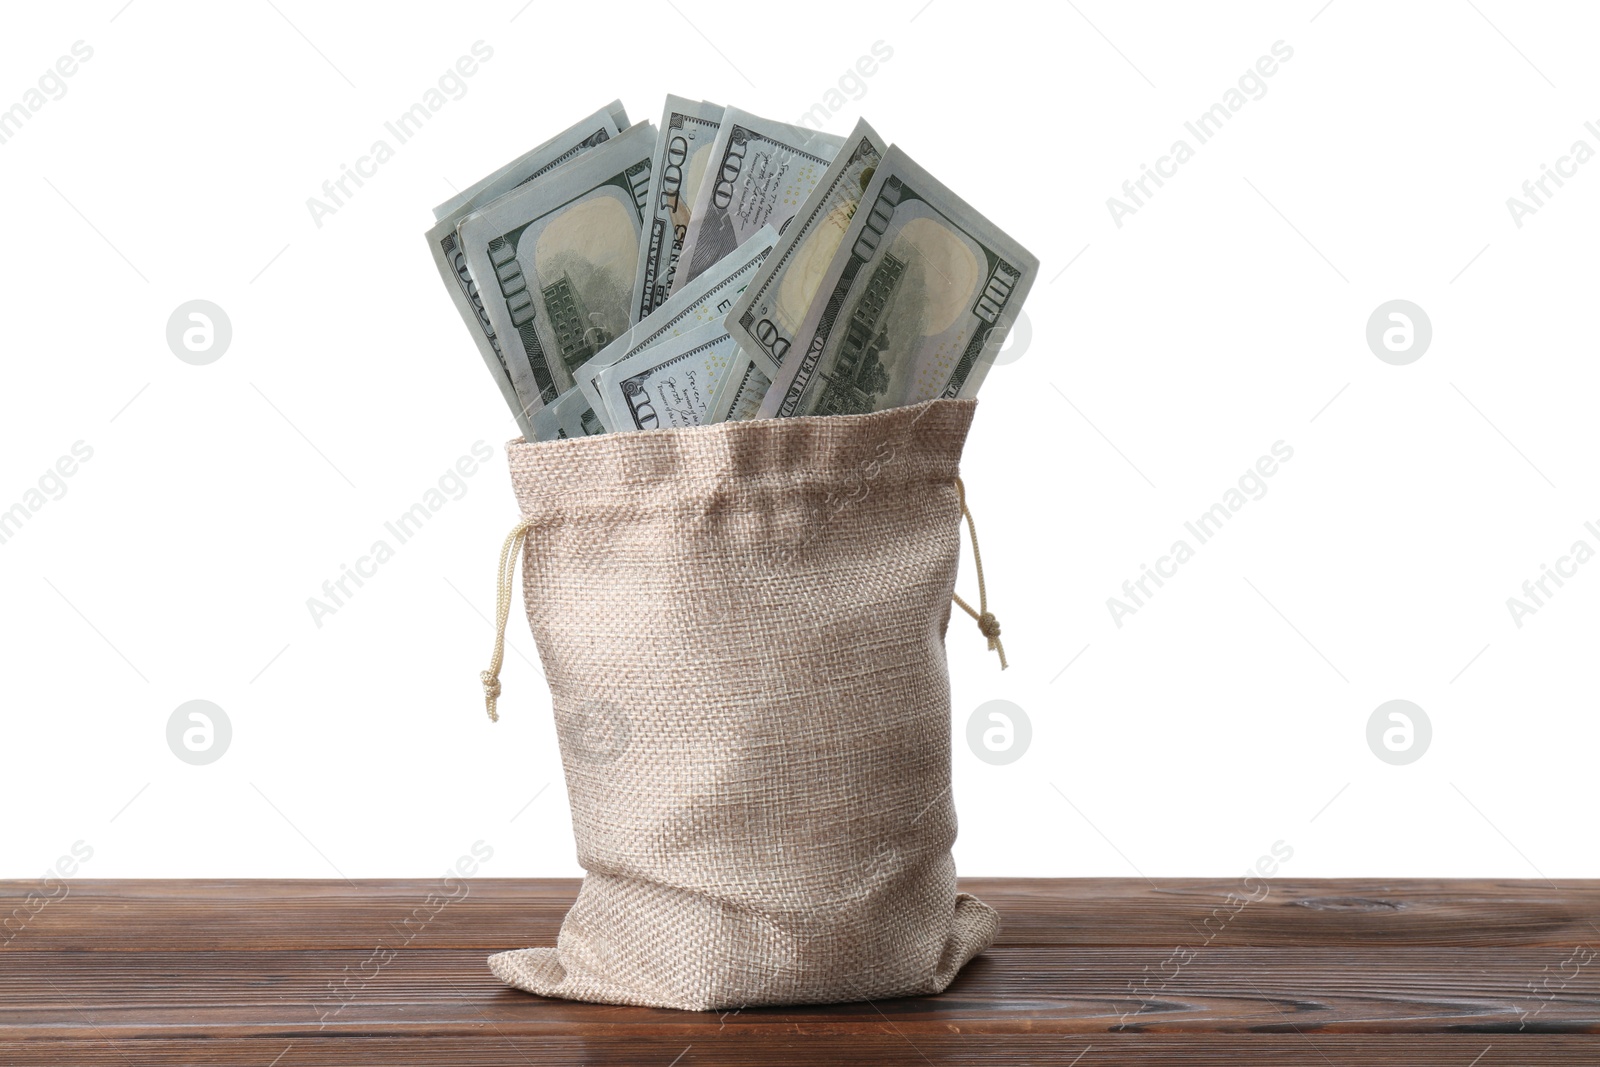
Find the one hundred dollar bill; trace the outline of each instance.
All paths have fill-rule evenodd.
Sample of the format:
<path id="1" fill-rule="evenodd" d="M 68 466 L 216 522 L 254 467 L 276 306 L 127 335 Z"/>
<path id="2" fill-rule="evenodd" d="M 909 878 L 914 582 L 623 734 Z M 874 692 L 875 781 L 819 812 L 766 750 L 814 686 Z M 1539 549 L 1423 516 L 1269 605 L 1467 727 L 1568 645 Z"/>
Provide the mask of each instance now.
<path id="1" fill-rule="evenodd" d="M 655 139 L 654 126 L 642 122 L 542 180 L 522 186 L 464 218 L 457 235 L 506 362 L 522 409 L 531 415 L 574 385 L 576 370 L 629 327 L 629 299 L 645 217 L 644 206 Z"/>
<path id="2" fill-rule="evenodd" d="M 582 149 L 576 146 L 590 147 L 626 130 L 630 124 L 620 98 L 608 104 L 561 133 L 538 145 L 453 196 L 433 209 L 437 222 L 450 216 L 461 217 L 467 212 L 494 199 L 568 161 Z"/>
<path id="3" fill-rule="evenodd" d="M 508 164 L 435 209 L 437 224 L 426 234 L 431 255 L 451 297 L 525 437 L 531 440 L 532 426 L 515 389 L 510 370 L 468 269 L 457 235 L 458 223 L 479 204 L 486 204 L 503 194 L 539 178 L 619 135 L 625 127 L 626 117 L 619 100 L 614 102 Z"/>
<path id="4" fill-rule="evenodd" d="M 727 322 L 730 332 L 746 353 L 764 354 L 772 364 L 767 375 L 776 373 L 810 307 L 818 287 L 855 213 L 860 199 L 888 145 L 863 119 L 846 138 L 842 148 L 730 312 Z"/>
<path id="5" fill-rule="evenodd" d="M 760 406 L 771 383 L 761 362 L 750 357 L 742 345 L 731 373 L 724 376 L 712 400 L 710 412 L 705 420 L 706 424 L 748 420 L 758 416 Z"/>
<path id="6" fill-rule="evenodd" d="M 646 237 L 641 245 L 632 298 L 632 322 L 638 322 L 662 304 L 667 298 L 689 223 L 692 209 L 725 108 L 709 102 L 696 102 L 669 95 L 663 112 L 652 168 L 647 207 L 650 215 Z"/>
<path id="7" fill-rule="evenodd" d="M 596 435 L 606 432 L 602 423 L 583 394 L 575 388 L 564 392 L 554 401 L 545 405 L 531 418 L 534 434 L 531 440 L 546 441 Z"/>
<path id="8" fill-rule="evenodd" d="M 1038 259 L 913 162 L 897 147 L 891 147 L 881 160 L 761 408 L 761 417 L 865 413 L 941 397 L 969 397 L 975 393 L 1038 272 Z"/>
<path id="9" fill-rule="evenodd" d="M 723 321 L 743 287 L 754 275 L 777 241 L 776 230 L 764 226 L 729 256 L 674 295 L 647 317 L 590 359 L 578 372 L 578 386 L 609 430 L 629 428 L 611 424 L 608 407 L 600 392 L 599 379 L 603 370 L 658 343 L 710 323 Z"/>
<path id="10" fill-rule="evenodd" d="M 705 424 L 718 385 L 738 359 L 738 349 L 721 321 L 714 321 L 676 337 L 669 338 L 601 371 L 599 391 L 607 408 L 612 429 L 621 431 L 664 428 L 682 428 Z"/>
<path id="11" fill-rule="evenodd" d="M 806 200 L 844 143 L 841 137 L 773 121 L 731 107 L 726 110 L 708 158 L 708 168 L 691 209 L 688 229 L 670 291 L 677 291 L 730 252 L 762 226 L 769 224 L 781 233 L 801 204 Z"/>

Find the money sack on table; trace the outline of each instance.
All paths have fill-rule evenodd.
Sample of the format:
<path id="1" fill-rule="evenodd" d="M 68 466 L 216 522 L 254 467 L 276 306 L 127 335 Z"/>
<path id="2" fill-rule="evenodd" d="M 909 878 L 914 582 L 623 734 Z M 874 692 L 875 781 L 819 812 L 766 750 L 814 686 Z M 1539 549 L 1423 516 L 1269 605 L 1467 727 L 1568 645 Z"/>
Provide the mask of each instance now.
<path id="1" fill-rule="evenodd" d="M 502 557 L 502 628 L 520 553 L 526 611 L 548 679 L 584 883 L 552 946 L 515 948 L 489 957 L 489 967 L 507 984 L 539 995 L 608 1003 L 706 1010 L 762 1005 L 840 1002 L 940 992 L 997 934 L 997 913 L 958 889 L 951 849 L 957 830 L 951 783 L 951 707 L 944 638 L 951 614 L 964 506 L 957 467 L 976 401 L 940 399 L 868 414 L 762 420 L 508 445 L 509 464 L 522 517 Z M 497 669 L 483 672 L 492 716 L 499 691 Z"/>

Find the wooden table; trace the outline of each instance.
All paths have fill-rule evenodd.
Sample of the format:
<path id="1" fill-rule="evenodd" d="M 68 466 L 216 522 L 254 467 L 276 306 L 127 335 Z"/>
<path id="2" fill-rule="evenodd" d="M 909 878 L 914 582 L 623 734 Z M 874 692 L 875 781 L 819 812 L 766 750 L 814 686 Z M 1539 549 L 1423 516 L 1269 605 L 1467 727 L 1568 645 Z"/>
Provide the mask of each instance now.
<path id="1" fill-rule="evenodd" d="M 487 971 L 483 957 L 499 949 L 551 943 L 577 883 L 485 879 L 448 906 L 423 905 L 437 886 L 425 881 L 70 881 L 66 895 L 40 906 L 35 883 L 0 883 L 0 917 L 12 916 L 0 943 L 0 1065 L 246 1064 L 261 1067 L 433 1064 L 470 1065 L 934 1064 L 1189 1065 L 1372 1065 L 1490 1067 L 1600 1064 L 1600 882 L 1373 880 L 1271 882 L 1265 898 L 1241 904 L 1237 880 L 967 879 L 963 886 L 995 906 L 1004 919 L 1000 939 L 940 996 L 838 1006 L 693 1013 L 550 1001 L 505 988 Z"/>

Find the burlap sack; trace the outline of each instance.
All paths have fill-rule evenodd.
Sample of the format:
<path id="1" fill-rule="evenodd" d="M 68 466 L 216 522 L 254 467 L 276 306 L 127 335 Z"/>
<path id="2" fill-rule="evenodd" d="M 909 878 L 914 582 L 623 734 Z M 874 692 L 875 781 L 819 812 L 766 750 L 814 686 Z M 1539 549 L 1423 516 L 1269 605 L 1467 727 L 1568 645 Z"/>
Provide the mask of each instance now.
<path id="1" fill-rule="evenodd" d="M 588 874 L 553 947 L 525 948 L 490 956 L 489 968 L 507 984 L 540 995 L 598 1002 L 694 1009 L 848 1001 L 940 992 L 966 962 L 991 944 L 999 922 L 994 910 L 955 888 L 950 691 L 944 647 L 959 549 L 958 461 L 976 402 L 940 400 L 867 415 L 760 420 L 693 429 L 625 433 L 508 447 L 514 487 L 527 526 L 523 584 L 528 617 L 550 687 L 580 863 Z"/>

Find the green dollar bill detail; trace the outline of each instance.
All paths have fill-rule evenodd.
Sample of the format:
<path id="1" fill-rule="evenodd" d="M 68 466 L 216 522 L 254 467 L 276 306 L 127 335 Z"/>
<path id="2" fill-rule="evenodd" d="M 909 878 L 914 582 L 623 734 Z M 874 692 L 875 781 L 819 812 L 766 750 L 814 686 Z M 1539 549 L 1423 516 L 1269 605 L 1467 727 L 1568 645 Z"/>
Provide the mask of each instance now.
<path id="1" fill-rule="evenodd" d="M 578 385 L 610 430 L 619 428 L 609 424 L 609 411 L 599 392 L 599 378 L 604 369 L 656 344 L 709 323 L 722 321 L 744 287 L 770 252 L 778 236 L 771 227 L 763 227 L 744 244 L 670 298 L 661 306 L 586 362 L 577 374 Z"/>
<path id="2" fill-rule="evenodd" d="M 734 421 L 743 421 L 757 417 L 761 403 L 771 384 L 761 362 L 750 357 L 741 346 L 739 356 L 734 363 L 733 372 L 724 377 L 715 394 L 706 422 L 710 424 Z"/>
<path id="3" fill-rule="evenodd" d="M 426 233 L 430 253 L 455 306 L 525 436 L 533 429 L 513 384 L 510 367 L 498 341 L 476 285 L 471 276 L 457 232 L 459 224 L 478 204 L 485 204 L 514 189 L 553 172 L 620 134 L 627 123 L 620 101 L 615 101 L 476 183 L 434 210 L 438 222 Z"/>
<path id="4" fill-rule="evenodd" d="M 1037 258 L 894 147 L 883 157 L 796 336 L 795 344 L 762 404 L 762 416 L 854 414 L 917 403 L 935 397 L 973 396 L 1037 273 Z"/>
<path id="5" fill-rule="evenodd" d="M 738 357 L 738 349 L 720 322 L 714 322 L 662 342 L 602 371 L 600 389 L 613 429 L 628 430 L 689 427 L 704 424 L 717 388 Z"/>
<path id="6" fill-rule="evenodd" d="M 769 120 L 729 107 L 725 112 L 710 154 L 708 172 L 701 182 L 671 289 L 673 293 L 712 266 L 768 223 L 781 233 L 809 195 L 844 143 L 841 137 Z"/>
<path id="7" fill-rule="evenodd" d="M 504 353 L 520 402 L 531 414 L 573 386 L 578 368 L 628 328 L 628 304 L 644 219 L 654 128 L 641 123 L 544 180 L 521 187 L 467 217 L 458 229 L 470 274 L 477 281 L 492 326 Z"/>
<path id="8" fill-rule="evenodd" d="M 582 393 L 572 388 L 541 409 L 532 418 L 534 434 L 532 440 L 546 441 L 596 435 L 606 432 L 605 427 Z"/>
<path id="9" fill-rule="evenodd" d="M 697 196 L 724 110 L 723 106 L 668 96 L 662 118 L 652 168 L 647 204 L 650 215 L 646 237 L 641 246 L 632 295 L 632 322 L 640 321 L 667 300 L 691 217 L 691 209 Z"/>
<path id="10" fill-rule="evenodd" d="M 811 302 L 887 146 L 877 133 L 862 119 L 845 140 L 845 144 L 729 314 L 728 329 L 746 352 L 765 354 L 775 371 L 791 348 L 794 336 L 809 310 Z"/>

